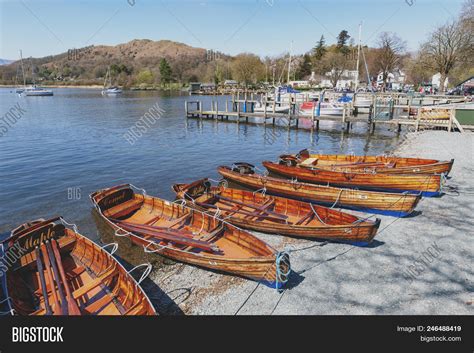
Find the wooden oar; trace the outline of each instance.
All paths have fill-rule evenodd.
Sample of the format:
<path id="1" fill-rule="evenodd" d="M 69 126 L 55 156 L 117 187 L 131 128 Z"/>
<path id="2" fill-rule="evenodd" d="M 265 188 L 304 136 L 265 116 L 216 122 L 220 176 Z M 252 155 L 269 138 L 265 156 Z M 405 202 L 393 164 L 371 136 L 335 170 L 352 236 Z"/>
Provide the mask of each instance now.
<path id="1" fill-rule="evenodd" d="M 362 162 L 354 162 L 356 163 L 340 164 L 331 164 L 320 166 L 322 168 L 326 167 L 343 168 L 357 168 L 378 167 L 384 167 L 388 166 L 388 163 L 384 163 L 380 162 L 379 163 L 375 162 L 366 162 L 368 163 Z"/>
<path id="2" fill-rule="evenodd" d="M 41 251 L 43 254 L 43 256 L 45 264 L 46 271 L 46 275 L 50 284 L 51 290 L 53 297 L 53 302 L 55 306 L 55 311 L 54 309 L 53 314 L 56 314 L 59 310 L 59 314 L 63 314 L 61 308 L 59 304 L 58 298 L 53 277 L 49 263 L 46 251 L 44 245 L 41 245 Z"/>
<path id="3" fill-rule="evenodd" d="M 139 225 L 126 222 L 117 222 L 125 230 L 142 234 L 179 244 L 193 247 L 208 251 L 218 252 L 220 249 L 214 244 L 208 242 L 197 240 L 182 235 L 190 235 L 195 236 L 191 233 L 178 231 L 162 227 L 150 226 Z"/>
<path id="4" fill-rule="evenodd" d="M 216 195 L 215 194 L 216 198 L 230 202 L 247 207 L 252 208 L 253 208 L 260 211 L 274 216 L 280 218 L 285 219 L 289 218 L 287 216 L 271 211 L 255 205 L 249 204 L 235 200 L 231 198 L 228 198 L 220 195 Z"/>
<path id="5" fill-rule="evenodd" d="M 81 315 L 81 312 L 71 292 L 65 273 L 64 268 L 62 264 L 61 257 L 56 240 L 52 238 L 51 242 L 46 246 L 51 245 L 56 262 L 58 265 L 60 275 L 64 286 L 66 291 L 66 295 L 68 304 L 68 309 L 69 315 Z"/>
<path id="6" fill-rule="evenodd" d="M 283 223 L 287 222 L 283 219 L 264 215 L 266 214 L 264 213 L 249 212 L 242 210 L 238 210 L 221 207 L 218 207 L 215 205 L 196 202 L 197 205 L 202 206 L 206 208 L 220 209 L 221 210 L 235 214 L 236 213 L 245 215 L 255 217 L 261 218 L 270 221 Z"/>
<path id="7" fill-rule="evenodd" d="M 68 313 L 67 301 L 65 295 L 61 286 L 58 271 L 56 264 L 54 260 L 54 255 L 53 255 L 49 246 L 49 242 L 45 242 L 43 250 L 43 254 L 45 258 L 46 265 L 47 265 L 51 266 L 53 271 L 54 277 L 56 281 L 59 295 L 61 302 L 61 314 L 63 315 L 67 315 Z"/>
<path id="8" fill-rule="evenodd" d="M 44 274 L 43 266 L 40 258 L 41 254 L 40 255 L 39 247 L 36 247 L 35 250 L 36 259 L 38 274 L 39 272 L 40 284 L 41 290 L 43 295 L 45 308 L 46 312 L 46 315 L 51 315 L 52 313 L 52 309 L 49 303 L 49 300 L 47 288 L 45 279 Z"/>

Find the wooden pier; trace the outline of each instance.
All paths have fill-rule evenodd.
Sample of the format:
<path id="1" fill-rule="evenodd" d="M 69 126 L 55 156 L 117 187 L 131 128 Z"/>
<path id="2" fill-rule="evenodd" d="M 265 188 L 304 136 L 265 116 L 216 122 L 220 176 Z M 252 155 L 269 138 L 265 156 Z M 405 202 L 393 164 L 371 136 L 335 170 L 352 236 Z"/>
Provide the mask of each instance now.
<path id="1" fill-rule="evenodd" d="M 330 115 L 315 115 L 314 108 L 311 115 L 299 115 L 296 103 L 291 103 L 287 114 L 275 112 L 278 103 L 264 101 L 265 109 L 261 112 L 254 112 L 253 108 L 257 101 L 253 100 L 226 100 L 224 106 L 220 109 L 218 101 L 210 101 L 210 108 L 204 109 L 202 101 L 185 101 L 185 113 L 187 118 L 210 119 L 225 121 L 233 121 L 237 123 L 250 123 L 249 119 L 253 119 L 251 123 L 256 124 L 286 126 L 290 128 L 297 128 L 301 126 L 308 129 L 319 131 L 321 121 L 340 123 L 342 129 L 348 132 L 352 129 L 353 124 L 365 124 L 370 132 L 374 132 L 377 126 L 387 126 L 393 128 L 400 132 L 403 126 L 412 128 L 412 132 L 427 129 L 445 129 L 450 132 L 456 129 L 462 132 L 473 127 L 461 126 L 455 116 L 456 106 L 452 104 L 446 105 L 416 106 L 397 104 L 391 104 L 383 109 L 379 106 L 370 105 L 368 114 L 359 115 L 351 103 L 345 103 L 342 116 Z M 395 109 L 406 111 L 406 115 L 394 116 Z M 409 115 L 415 107 L 417 112 L 413 115 Z M 301 124 L 302 120 L 306 124 Z"/>

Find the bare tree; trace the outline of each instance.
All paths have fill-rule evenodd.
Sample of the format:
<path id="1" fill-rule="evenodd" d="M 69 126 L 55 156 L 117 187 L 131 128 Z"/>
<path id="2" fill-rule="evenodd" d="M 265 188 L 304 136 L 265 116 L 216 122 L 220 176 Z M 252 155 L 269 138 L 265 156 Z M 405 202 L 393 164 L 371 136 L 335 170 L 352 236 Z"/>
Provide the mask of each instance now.
<path id="1" fill-rule="evenodd" d="M 381 32 L 378 38 L 378 50 L 376 51 L 375 64 L 378 71 L 382 73 L 384 89 L 386 86 L 388 76 L 399 64 L 402 56 L 405 51 L 406 45 L 404 41 L 394 33 L 386 32 Z"/>
<path id="2" fill-rule="evenodd" d="M 251 83 L 255 83 L 265 75 L 265 66 L 261 61 L 259 57 L 253 54 L 240 54 L 236 56 L 232 65 L 232 71 L 233 77 L 243 84 L 247 85 Z"/>
<path id="3" fill-rule="evenodd" d="M 427 41 L 422 46 L 422 54 L 426 59 L 426 65 L 441 74 L 440 81 L 440 92 L 445 92 L 445 80 L 454 67 L 460 62 L 467 60 L 469 55 L 472 55 L 473 39 L 473 35 L 471 31 L 463 27 L 462 22 L 453 21 L 435 29 L 431 34 Z"/>
<path id="4" fill-rule="evenodd" d="M 349 59 L 345 54 L 338 51 L 328 51 L 325 55 L 321 62 L 323 68 L 333 87 L 336 87 L 337 83 L 343 76 L 345 71 L 349 65 Z"/>

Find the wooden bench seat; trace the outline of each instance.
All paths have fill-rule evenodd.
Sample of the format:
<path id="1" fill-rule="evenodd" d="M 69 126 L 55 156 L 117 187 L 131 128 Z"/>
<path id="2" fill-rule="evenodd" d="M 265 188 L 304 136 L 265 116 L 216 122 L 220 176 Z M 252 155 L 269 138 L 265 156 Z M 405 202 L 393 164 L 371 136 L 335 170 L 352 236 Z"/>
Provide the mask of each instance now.
<path id="1" fill-rule="evenodd" d="M 117 266 L 113 265 L 110 270 L 107 271 L 107 272 L 93 280 L 86 285 L 79 288 L 72 293 L 72 294 L 75 300 L 83 296 L 100 285 L 107 279 L 116 273 L 116 267 Z"/>

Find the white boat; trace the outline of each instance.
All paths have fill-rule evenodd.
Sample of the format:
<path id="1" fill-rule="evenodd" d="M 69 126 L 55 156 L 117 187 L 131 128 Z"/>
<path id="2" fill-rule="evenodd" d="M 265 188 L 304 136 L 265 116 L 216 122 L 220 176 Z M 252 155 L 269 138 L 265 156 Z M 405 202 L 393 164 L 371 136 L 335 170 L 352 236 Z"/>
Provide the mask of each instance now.
<path id="1" fill-rule="evenodd" d="M 53 91 L 40 87 L 39 87 L 35 85 L 31 85 L 23 89 L 23 90 L 20 94 L 24 96 L 53 96 Z"/>
<path id="2" fill-rule="evenodd" d="M 304 102 L 299 108 L 300 115 L 307 116 L 312 116 L 314 109 L 314 116 L 334 115 L 339 116 L 343 115 L 344 106 L 342 104 L 329 102 L 321 102 L 320 104 L 317 102 Z"/>
<path id="3" fill-rule="evenodd" d="M 271 113 L 273 112 L 273 103 L 269 103 L 265 108 L 265 105 L 258 102 L 254 107 L 254 112 L 257 113 L 264 112 Z M 290 109 L 289 105 L 287 105 L 275 104 L 275 113 L 288 113 L 289 109 Z"/>
<path id="4" fill-rule="evenodd" d="M 123 93 L 123 90 L 118 87 L 114 86 L 112 86 L 112 83 L 110 71 L 110 67 L 109 67 L 106 73 L 106 76 L 104 80 L 104 87 L 102 91 L 101 90 L 102 95 L 117 95 Z"/>
<path id="5" fill-rule="evenodd" d="M 14 92 L 22 96 L 53 96 L 53 91 L 40 87 L 36 86 L 35 81 L 35 77 L 33 68 L 32 70 L 32 76 L 33 84 L 29 86 L 26 86 L 26 77 L 24 68 L 23 63 L 22 55 L 22 51 L 20 49 L 20 60 L 21 68 L 23 79 L 23 87 L 16 87 Z M 17 70 L 17 75 L 18 73 L 18 68 Z"/>
<path id="6" fill-rule="evenodd" d="M 115 95 L 123 93 L 123 90 L 117 87 L 110 87 L 102 90 L 102 94 L 105 95 Z"/>
<path id="7" fill-rule="evenodd" d="M 354 102 L 354 107 L 360 107 L 367 108 L 371 106 L 372 104 L 372 98 L 362 97 L 356 95 L 356 98 Z"/>

